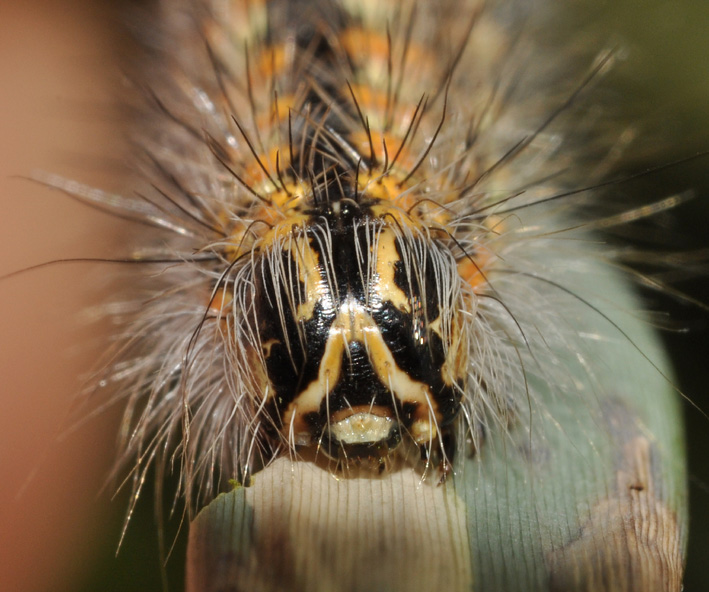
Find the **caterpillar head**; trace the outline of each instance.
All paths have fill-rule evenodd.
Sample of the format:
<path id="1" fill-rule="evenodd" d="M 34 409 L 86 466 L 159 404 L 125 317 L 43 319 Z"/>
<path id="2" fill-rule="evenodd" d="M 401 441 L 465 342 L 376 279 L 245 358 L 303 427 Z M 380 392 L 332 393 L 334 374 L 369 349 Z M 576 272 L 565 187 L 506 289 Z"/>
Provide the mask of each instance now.
<path id="1" fill-rule="evenodd" d="M 463 292 L 454 259 L 446 247 L 423 232 L 412 230 L 346 205 L 331 219 L 325 212 L 307 222 L 274 232 L 269 248 L 263 251 L 256 269 L 255 311 L 265 373 L 266 410 L 274 427 L 291 446 L 313 446 L 332 459 L 385 459 L 404 439 L 430 450 L 457 416 L 465 387 L 468 349 L 463 323 Z"/>

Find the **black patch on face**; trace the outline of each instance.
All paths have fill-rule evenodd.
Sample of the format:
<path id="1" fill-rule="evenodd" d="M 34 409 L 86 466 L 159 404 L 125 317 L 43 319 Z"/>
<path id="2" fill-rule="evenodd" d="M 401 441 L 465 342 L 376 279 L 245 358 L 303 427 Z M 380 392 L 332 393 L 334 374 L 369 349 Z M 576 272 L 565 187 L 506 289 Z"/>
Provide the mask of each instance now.
<path id="1" fill-rule="evenodd" d="M 282 427 L 282 413 L 308 385 L 317 381 L 331 326 L 343 304 L 352 300 L 374 320 L 398 368 L 415 381 L 427 385 L 435 403 L 440 427 L 450 424 L 457 414 L 461 395 L 459 389 L 445 384 L 441 371 L 446 359 L 444 344 L 437 333 L 429 329 L 429 323 L 438 318 L 442 307 L 438 300 L 437 278 L 443 274 L 456 272 L 454 264 L 447 265 L 444 258 L 435 259 L 430 250 L 441 248 L 422 239 L 397 239 L 398 260 L 395 264 L 394 282 L 407 297 L 412 313 L 403 312 L 393 304 L 388 294 L 372 294 L 373 287 L 366 284 L 366 270 L 372 267 L 368 258 L 374 256 L 370 249 L 377 232 L 391 232 L 380 220 L 368 218 L 359 208 L 342 209 L 337 216 L 329 206 L 318 216 L 313 216 L 313 224 L 305 233 L 317 261 L 316 274 L 322 281 L 322 290 L 327 292 L 314 304 L 312 316 L 306 320 L 297 321 L 293 313 L 306 296 L 298 271 L 297 255 L 284 251 L 278 257 L 266 256 L 256 279 L 255 314 L 262 343 L 272 343 L 265 361 L 267 374 L 274 393 L 268 411 L 277 426 Z M 328 401 L 321 401 L 319 419 L 311 424 L 313 439 L 317 441 L 328 420 L 327 415 L 350 407 L 376 405 L 391 408 L 393 418 L 401 417 L 404 430 L 411 425 L 413 412 L 405 412 L 389 389 L 385 378 L 377 376 L 362 342 L 352 340 L 342 355 L 339 381 L 331 387 Z M 300 301 L 291 303 L 288 296 L 292 294 Z M 402 261 L 402 257 L 409 257 L 407 266 Z"/>
<path id="2" fill-rule="evenodd" d="M 287 278 L 295 284 L 288 286 L 284 277 L 275 282 L 272 266 L 264 262 L 256 279 L 255 316 L 258 320 L 258 330 L 262 344 L 271 343 L 268 354 L 264 354 L 267 375 L 274 393 L 269 413 L 278 426 L 282 427 L 282 412 L 307 385 L 317 379 L 329 332 L 330 327 L 336 316 L 332 308 L 324 308 L 322 300 L 315 303 L 313 313 L 309 320 L 297 321 L 292 311 L 305 299 L 305 287 L 295 273 Z M 297 269 L 296 262 L 291 260 L 294 255 L 285 251 L 280 254 L 275 270 L 278 274 L 280 269 Z M 294 303 L 290 301 L 289 294 L 295 294 L 298 301 Z"/>
<path id="3" fill-rule="evenodd" d="M 373 368 L 362 343 L 353 341 L 348 344 L 349 352 L 343 352 L 342 361 L 342 372 L 339 380 L 330 394 L 329 403 L 323 402 L 321 406 L 321 413 L 326 414 L 328 405 L 330 414 L 350 407 L 376 405 L 394 408 L 394 398 L 388 389 L 380 380 Z"/>
<path id="4" fill-rule="evenodd" d="M 406 296 L 411 306 L 411 314 L 401 311 L 390 302 L 386 302 L 373 316 L 399 368 L 414 380 L 428 385 L 438 408 L 441 427 L 449 424 L 457 414 L 461 397 L 460 390 L 446 384 L 442 375 L 442 368 L 446 360 L 446 351 L 440 336 L 436 332 L 429 330 L 429 324 L 440 316 L 442 307 L 439 298 L 438 277 L 442 274 L 457 274 L 453 264 L 446 266 L 441 263 L 446 259 L 435 259 L 434 249 L 440 249 L 438 245 L 425 243 L 421 240 L 413 239 L 405 246 L 402 238 L 398 238 L 396 243 L 399 260 L 395 266 L 394 280 L 397 286 Z M 451 277 L 448 282 L 453 286 L 455 279 Z M 408 265 L 403 261 L 408 257 Z"/>

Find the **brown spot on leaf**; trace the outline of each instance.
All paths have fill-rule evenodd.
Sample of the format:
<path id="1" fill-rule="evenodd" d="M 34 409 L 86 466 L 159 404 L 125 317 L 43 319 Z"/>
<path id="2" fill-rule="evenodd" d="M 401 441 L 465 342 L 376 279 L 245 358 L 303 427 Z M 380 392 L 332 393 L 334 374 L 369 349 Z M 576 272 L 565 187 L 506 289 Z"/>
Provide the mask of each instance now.
<path id="1" fill-rule="evenodd" d="M 602 591 L 635 592 L 660 591 L 680 591 L 683 570 L 682 547 L 682 534 L 675 513 L 666 507 L 656 496 L 652 472 L 651 447 L 647 437 L 637 436 L 622 443 L 622 460 L 617 472 L 617 489 L 607 498 L 600 501 L 591 508 L 589 518 L 582 526 L 576 538 L 549 555 L 550 589 L 554 592 L 582 591 L 593 592 Z"/>

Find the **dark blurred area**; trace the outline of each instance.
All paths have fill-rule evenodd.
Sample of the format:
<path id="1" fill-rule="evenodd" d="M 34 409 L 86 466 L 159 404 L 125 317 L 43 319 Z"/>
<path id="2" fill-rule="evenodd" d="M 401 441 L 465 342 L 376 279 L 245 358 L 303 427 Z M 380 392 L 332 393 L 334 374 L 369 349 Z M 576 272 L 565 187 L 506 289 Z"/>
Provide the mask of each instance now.
<path id="1" fill-rule="evenodd" d="M 659 275 L 681 293 L 699 302 L 700 306 L 671 297 L 647 293 L 652 309 L 666 311 L 673 320 L 672 329 L 661 333 L 674 364 L 679 387 L 683 393 L 689 458 L 690 520 L 687 566 L 684 587 L 685 592 L 709 591 L 709 570 L 706 562 L 709 554 L 709 461 L 705 456 L 709 446 L 709 298 L 709 155 L 650 174 L 631 186 L 633 193 L 648 202 L 688 191 L 694 196 L 688 202 L 657 217 L 658 250 L 671 250 L 685 255 L 677 258 L 677 268 L 673 275 Z M 639 133 L 655 146 L 647 151 L 652 159 L 644 166 L 670 163 L 709 150 L 709 36 L 709 3 L 698 0 L 676 2 L 635 0 L 614 5 L 620 17 L 615 25 L 629 48 L 627 60 L 618 75 L 617 86 L 626 93 L 621 106 L 627 120 L 632 123 L 634 116 L 641 127 Z"/>

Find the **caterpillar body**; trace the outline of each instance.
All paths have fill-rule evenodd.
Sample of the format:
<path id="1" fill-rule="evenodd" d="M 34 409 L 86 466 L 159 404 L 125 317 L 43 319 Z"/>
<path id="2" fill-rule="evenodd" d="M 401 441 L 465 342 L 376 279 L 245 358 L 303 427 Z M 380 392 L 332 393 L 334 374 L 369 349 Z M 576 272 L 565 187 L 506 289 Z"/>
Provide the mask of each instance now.
<path id="1" fill-rule="evenodd" d="M 592 233 L 672 207 L 682 198 L 671 197 L 647 208 L 602 210 L 595 192 L 623 140 L 609 146 L 586 96 L 615 59 L 613 50 L 598 54 L 579 77 L 576 56 L 556 56 L 532 45 L 523 28 L 535 10 L 522 2 L 343 0 L 178 0 L 161 5 L 162 26 L 149 37 L 152 55 L 138 84 L 147 105 L 140 123 L 135 197 L 112 195 L 47 175 L 45 183 L 151 228 L 150 237 L 131 259 L 150 268 L 146 297 L 118 307 L 124 329 L 120 355 L 101 381 L 126 399 L 120 466 L 133 466 L 135 500 L 151 467 L 180 462 L 180 492 L 194 509 L 238 483 L 237 499 L 264 522 L 247 524 L 247 547 L 227 555 L 238 565 L 238 589 L 383 590 L 453 589 L 545 590 L 584 589 L 614 570 L 616 559 L 627 566 L 637 589 L 651 589 L 659 576 L 673 590 L 682 579 L 684 462 L 667 451 L 680 439 L 676 404 L 661 351 L 646 324 L 631 314 L 637 307 L 619 261 Z M 215 576 L 203 548 L 217 529 L 208 514 L 195 528 L 191 590 L 223 589 L 229 576 Z M 338 493 L 316 521 L 306 491 L 321 478 Z M 378 517 L 366 529 L 346 497 Z M 648 529 L 668 533 L 658 562 Z M 418 521 L 429 540 L 412 537 L 400 524 Z M 607 538 L 627 540 L 630 551 L 600 545 Z M 357 569 L 375 562 L 388 565 L 373 575 Z M 649 528 L 629 528 L 628 513 Z M 285 566 L 266 573 L 281 552 Z M 386 486 L 403 493 L 387 499 Z"/>
<path id="2" fill-rule="evenodd" d="M 208 499 L 215 467 L 241 482 L 280 454 L 308 455 L 339 470 L 383 470 L 401 460 L 446 474 L 456 448 L 469 439 L 477 446 L 486 413 L 503 422 L 525 380 L 515 360 L 521 337 L 511 313 L 489 287 L 487 273 L 501 257 L 492 238 L 507 231 L 514 213 L 535 199 L 530 191 L 500 183 L 494 172 L 523 155 L 539 131 L 513 145 L 488 133 L 489 121 L 498 118 L 504 93 L 482 81 L 492 76 L 492 64 L 478 58 L 475 73 L 458 71 L 470 52 L 496 35 L 479 2 L 460 4 L 397 3 L 377 8 L 356 3 L 277 1 L 171 5 L 165 19 L 175 23 L 170 35 L 200 38 L 206 47 L 198 52 L 192 43 L 172 56 L 164 92 L 152 97 L 155 134 L 143 142 L 151 183 L 145 202 L 119 205 L 176 234 L 160 257 L 171 261 L 162 281 L 169 298 L 157 297 L 143 308 L 129 339 L 149 342 L 149 353 L 132 360 L 126 370 L 132 410 L 149 393 L 144 412 L 130 432 L 127 450 L 146 460 L 177 434 L 182 433 L 187 496 L 195 483 Z"/>

